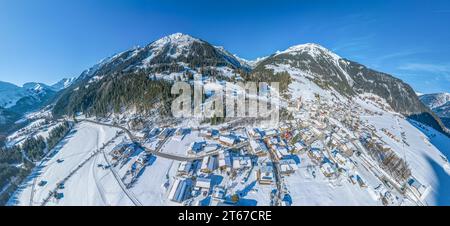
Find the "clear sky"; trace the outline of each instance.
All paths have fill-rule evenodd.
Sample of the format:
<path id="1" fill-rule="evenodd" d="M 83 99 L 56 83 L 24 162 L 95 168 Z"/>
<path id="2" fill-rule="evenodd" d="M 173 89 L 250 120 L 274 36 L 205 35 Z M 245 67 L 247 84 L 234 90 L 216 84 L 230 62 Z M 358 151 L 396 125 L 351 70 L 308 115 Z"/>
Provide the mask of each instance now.
<path id="1" fill-rule="evenodd" d="M 378 70 L 392 74 L 407 82 L 418 92 L 450 92 L 450 0 L 429 0 L 425 1 L 405 0 L 366 0 L 362 1 L 328 0 L 272 0 L 247 1 L 187 0 L 183 1 L 167 0 L 156 1 L 144 0 L 81 0 L 71 1 L 49 0 L 0 0 L 0 80 L 11 82 L 19 85 L 29 81 L 53 83 L 64 77 L 78 76 L 82 71 L 104 58 L 137 45 L 145 45 L 163 36 L 177 32 L 189 34 L 225 48 L 243 58 L 250 59 L 271 54 L 278 50 L 283 50 L 292 45 L 311 42 L 320 44 L 334 51 L 341 56 L 361 63 Z"/>

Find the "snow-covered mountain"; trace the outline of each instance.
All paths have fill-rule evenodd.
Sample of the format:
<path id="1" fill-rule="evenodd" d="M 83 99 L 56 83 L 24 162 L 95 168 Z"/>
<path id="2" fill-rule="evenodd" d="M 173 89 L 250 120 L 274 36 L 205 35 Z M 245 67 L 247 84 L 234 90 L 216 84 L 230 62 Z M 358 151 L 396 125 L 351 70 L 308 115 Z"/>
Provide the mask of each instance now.
<path id="1" fill-rule="evenodd" d="M 431 109 L 434 110 L 446 105 L 450 102 L 450 93 L 434 93 L 432 94 L 424 94 L 419 96 L 420 100 Z M 445 115 L 448 117 L 450 117 L 450 113 L 449 111 L 449 115 Z"/>
<path id="2" fill-rule="evenodd" d="M 53 90 L 58 91 L 59 91 L 68 87 L 75 81 L 76 77 L 73 77 L 69 78 L 64 78 L 61 80 L 50 86 Z"/>
<path id="3" fill-rule="evenodd" d="M 0 107 L 7 108 L 15 105 L 16 102 L 20 99 L 28 95 L 28 92 L 20 87 L 17 86 L 11 83 L 4 82 L 0 81 Z"/>
<path id="4" fill-rule="evenodd" d="M 33 82 L 29 82 L 19 86 L 9 83 L 0 81 L 0 132 L 10 131 L 8 130 L 15 128 L 11 126 L 26 113 L 36 110 L 52 102 L 53 98 L 57 93 L 59 91 L 70 85 L 74 79 L 64 79 L 59 82 L 51 86 L 41 83 Z"/>
<path id="5" fill-rule="evenodd" d="M 239 75 L 251 72 L 251 67 L 238 59 L 222 47 L 216 47 L 203 40 L 179 33 L 175 33 L 157 40 L 144 47 L 135 47 L 102 60 L 92 67 L 83 72 L 70 88 L 63 93 L 56 104 L 54 113 L 58 115 L 80 111 L 99 111 L 99 109 L 103 112 L 124 107 L 134 107 L 142 104 L 134 98 L 124 102 L 122 96 L 143 96 L 148 92 L 141 87 L 131 87 L 131 84 L 137 84 L 136 81 L 146 77 L 155 80 L 161 79 L 170 82 L 177 80 L 185 80 L 190 78 L 195 74 L 226 79 L 242 79 Z M 99 100 L 109 95 L 120 95 L 122 98 L 116 98 L 112 101 L 108 100 Z M 122 85 L 128 81 L 130 86 L 126 87 Z M 131 95 L 129 89 L 135 90 Z M 151 83 L 147 85 L 153 87 Z M 87 99 L 87 95 L 92 96 Z M 105 86 L 102 84 L 110 84 Z M 98 103 L 104 101 L 106 103 Z"/>
<path id="6" fill-rule="evenodd" d="M 450 128 L 450 93 L 435 93 L 433 94 L 424 94 L 419 96 L 420 100 L 439 116 L 447 127 L 448 128 Z"/>
<path id="7" fill-rule="evenodd" d="M 241 79 L 273 81 L 285 80 L 282 85 L 287 86 L 290 81 L 288 77 L 278 76 L 275 67 L 301 71 L 302 76 L 312 81 L 322 88 L 336 90 L 342 95 L 350 97 L 370 93 L 382 97 L 390 106 L 393 110 L 432 126 L 439 130 L 443 130 L 443 124 L 418 98 L 410 86 L 399 79 L 387 74 L 370 69 L 358 63 L 346 59 L 319 45 L 311 43 L 293 46 L 283 51 L 279 51 L 267 57 L 261 58 L 255 61 L 246 61 L 228 52 L 222 47 L 214 46 L 203 40 L 185 34 L 177 33 L 162 38 L 151 43 L 144 47 L 136 47 L 107 58 L 82 73 L 70 90 L 65 93 L 56 106 L 58 114 L 66 114 L 68 105 L 70 112 L 98 108 L 101 106 L 94 107 L 98 95 L 108 93 L 105 89 L 110 88 L 114 81 L 114 77 L 121 76 L 125 74 L 144 75 L 154 79 L 162 78 L 169 81 L 187 79 L 195 73 L 227 80 Z M 90 102 L 83 101 L 83 95 L 91 95 Z M 115 103 L 117 110 L 121 104 L 128 105 L 128 103 Z M 109 82 L 110 86 L 102 86 L 105 82 Z M 77 103 L 69 103 L 74 99 L 78 99 Z M 80 88 L 89 91 L 78 92 Z M 105 91 L 94 90 L 98 88 Z"/>
<path id="8" fill-rule="evenodd" d="M 334 90 L 341 94 L 350 98 L 355 96 L 362 95 L 367 93 L 376 95 L 383 98 L 390 106 L 394 111 L 428 124 L 441 131 L 445 130 L 442 123 L 438 117 L 425 106 L 421 102 L 411 87 L 403 81 L 388 74 L 376 71 L 357 63 L 341 57 L 329 50 L 317 44 L 308 43 L 300 45 L 293 46 L 283 51 L 280 51 L 260 62 L 256 68 L 252 71 L 253 79 L 264 79 L 268 81 L 282 79 L 287 83 L 291 82 L 279 76 L 279 72 L 290 72 L 295 71 L 300 76 L 312 81 L 321 88 Z"/>
<path id="9" fill-rule="evenodd" d="M 312 80 L 321 87 L 334 89 L 344 95 L 351 96 L 364 93 L 373 93 L 385 98 L 388 103 L 390 103 L 393 108 L 399 112 L 407 114 L 418 113 L 423 111 L 424 107 L 417 98 L 410 86 L 398 79 L 387 74 L 375 71 L 355 62 L 350 61 L 339 56 L 327 49 L 317 44 L 304 44 L 291 47 L 284 51 L 279 52 L 260 63 L 254 71 L 264 71 L 268 72 L 273 71 L 272 67 L 277 66 L 289 67 L 293 69 L 301 70 L 304 76 Z"/>
<path id="10" fill-rule="evenodd" d="M 56 92 L 66 88 L 72 84 L 75 78 L 65 78 L 52 85 L 47 85 L 43 83 L 33 82 L 24 83 L 21 87 L 11 83 L 0 81 L 0 107 L 5 108 L 10 108 L 15 106 L 17 102 L 24 98 L 41 98 L 45 96 L 50 96 Z"/>
<path id="11" fill-rule="evenodd" d="M 165 37 L 151 43 L 144 47 L 136 47 L 117 54 L 111 57 L 106 58 L 102 60 L 97 64 L 82 73 L 79 80 L 121 71 L 141 71 L 157 73 L 165 73 L 167 74 L 186 71 L 186 67 L 191 69 L 203 67 L 226 67 L 234 70 L 247 67 L 242 65 L 240 61 L 221 47 L 216 47 L 202 40 L 185 34 L 176 33 Z"/>

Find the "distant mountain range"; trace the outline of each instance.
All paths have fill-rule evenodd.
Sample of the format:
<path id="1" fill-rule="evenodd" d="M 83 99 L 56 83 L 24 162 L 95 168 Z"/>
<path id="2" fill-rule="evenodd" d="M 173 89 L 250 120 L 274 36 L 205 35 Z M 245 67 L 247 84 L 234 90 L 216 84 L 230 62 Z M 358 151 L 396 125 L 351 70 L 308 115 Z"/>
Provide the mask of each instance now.
<path id="1" fill-rule="evenodd" d="M 435 93 L 433 94 L 427 94 L 421 95 L 419 96 L 420 100 L 438 115 L 442 120 L 447 127 L 448 128 L 450 128 L 450 93 Z"/>
<path id="2" fill-rule="evenodd" d="M 73 78 L 71 79 L 64 79 L 52 85 L 47 85 L 42 83 L 32 82 L 26 83 L 22 86 L 18 86 L 11 83 L 0 81 L 0 131 L 1 131 L 8 127 L 23 116 L 26 113 L 38 109 L 48 103 L 50 103 L 53 98 L 58 92 L 68 87 L 74 80 Z"/>

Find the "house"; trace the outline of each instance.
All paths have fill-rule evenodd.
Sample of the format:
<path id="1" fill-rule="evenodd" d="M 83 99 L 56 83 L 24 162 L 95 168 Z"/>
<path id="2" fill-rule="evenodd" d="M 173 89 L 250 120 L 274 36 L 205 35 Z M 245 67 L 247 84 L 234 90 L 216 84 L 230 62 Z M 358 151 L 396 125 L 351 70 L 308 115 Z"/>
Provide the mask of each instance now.
<path id="1" fill-rule="evenodd" d="M 289 130 L 289 126 L 286 124 L 283 125 L 279 127 L 280 131 L 288 131 Z"/>
<path id="2" fill-rule="evenodd" d="M 268 152 L 268 149 L 265 143 L 260 140 L 255 140 L 251 139 L 250 142 L 250 146 L 254 154 L 261 157 L 264 156 L 266 156 Z"/>
<path id="3" fill-rule="evenodd" d="M 221 186 L 215 186 L 213 189 L 212 198 L 218 200 L 223 200 L 225 198 L 226 192 L 225 188 Z"/>
<path id="4" fill-rule="evenodd" d="M 352 156 L 355 151 L 357 150 L 354 145 L 350 142 L 346 142 L 346 143 L 341 145 L 340 148 L 343 153 L 347 156 Z"/>
<path id="5" fill-rule="evenodd" d="M 339 165 L 344 166 L 346 165 L 348 160 L 347 159 L 347 158 L 342 155 L 339 151 L 339 150 L 336 149 L 332 151 L 332 154 L 335 161 L 336 159 L 336 161 Z"/>
<path id="6" fill-rule="evenodd" d="M 176 130 L 176 135 L 179 136 L 183 136 L 189 134 L 191 131 L 191 129 L 187 128 L 180 128 Z"/>
<path id="7" fill-rule="evenodd" d="M 316 160 L 320 162 L 323 160 L 323 154 L 320 149 L 316 148 L 311 148 L 308 152 L 308 156 L 312 159 Z"/>
<path id="8" fill-rule="evenodd" d="M 251 137 L 256 138 L 260 138 L 264 137 L 264 132 L 257 128 L 254 128 L 248 131 L 248 132 Z"/>
<path id="9" fill-rule="evenodd" d="M 294 146 L 294 151 L 298 153 L 299 152 L 306 150 L 307 146 L 303 142 L 299 141 L 295 143 Z"/>
<path id="10" fill-rule="evenodd" d="M 175 132 L 171 131 L 176 135 L 173 138 L 173 140 L 177 141 L 181 141 L 185 136 L 186 135 L 190 133 L 191 131 L 191 129 L 187 128 L 179 128 L 175 130 Z"/>
<path id="11" fill-rule="evenodd" d="M 151 155 L 151 154 L 145 152 L 141 152 L 138 157 L 136 161 L 138 163 L 142 165 L 145 165 L 147 162 Z"/>
<path id="12" fill-rule="evenodd" d="M 206 144 L 206 142 L 204 141 L 199 142 L 197 141 L 198 142 L 194 142 L 191 144 L 191 148 L 189 149 L 189 153 L 194 154 L 198 153 L 202 151 L 203 151 L 204 148 Z"/>
<path id="13" fill-rule="evenodd" d="M 229 135 L 227 136 L 220 136 L 219 138 L 219 142 L 224 145 L 229 146 L 234 146 L 238 141 L 237 137 Z"/>
<path id="14" fill-rule="evenodd" d="M 179 164 L 178 171 L 177 170 L 178 174 L 179 175 L 188 175 L 192 168 L 192 162 L 182 162 Z"/>
<path id="15" fill-rule="evenodd" d="M 116 159 L 122 156 L 122 155 L 128 146 L 129 144 L 123 142 L 119 144 L 112 149 L 111 154 L 113 157 L 113 159 Z"/>
<path id="16" fill-rule="evenodd" d="M 247 168 L 251 168 L 252 166 L 252 162 L 250 157 L 246 156 L 244 157 L 241 156 L 237 157 L 233 157 L 233 169 L 238 170 L 244 169 Z"/>
<path id="17" fill-rule="evenodd" d="M 326 177 L 330 177 L 334 175 L 336 172 L 335 168 L 334 167 L 330 162 L 325 162 L 327 163 L 322 164 L 320 168 L 322 172 Z"/>
<path id="18" fill-rule="evenodd" d="M 279 163 L 280 167 L 280 173 L 283 174 L 288 175 L 294 173 L 298 168 L 297 163 L 292 159 L 283 159 L 282 161 L 281 159 Z"/>
<path id="19" fill-rule="evenodd" d="M 286 156 L 290 155 L 288 148 L 286 146 L 276 145 L 272 147 L 274 148 L 273 149 L 275 153 L 275 158 L 276 156 L 277 160 L 279 160 Z"/>
<path id="20" fill-rule="evenodd" d="M 195 187 L 193 187 L 197 190 L 202 190 L 207 191 L 209 192 L 211 185 L 211 179 L 209 178 L 200 177 L 196 179 Z"/>
<path id="21" fill-rule="evenodd" d="M 257 172 L 257 179 L 260 185 L 261 184 L 266 185 L 270 185 L 274 183 L 274 175 L 273 166 L 269 164 L 267 164 L 262 166 L 261 166 L 259 170 Z"/>
<path id="22" fill-rule="evenodd" d="M 135 152 L 138 148 L 138 147 L 135 143 L 129 144 L 122 143 L 124 144 L 120 144 L 113 149 L 111 153 L 113 157 L 113 159 L 126 158 Z"/>
<path id="23" fill-rule="evenodd" d="M 310 146 L 312 147 L 310 148 L 314 148 L 322 150 L 324 149 L 324 144 L 322 140 L 314 140 L 316 141 L 312 142 Z"/>
<path id="24" fill-rule="evenodd" d="M 223 151 L 219 153 L 218 161 L 219 163 L 219 168 L 222 170 L 230 170 L 232 167 L 232 162 L 230 154 L 228 151 Z"/>
<path id="25" fill-rule="evenodd" d="M 343 143 L 344 140 L 343 139 L 339 133 L 332 133 L 332 136 L 333 140 L 334 140 L 339 143 Z"/>
<path id="26" fill-rule="evenodd" d="M 306 141 L 304 142 L 309 142 L 313 141 L 314 136 L 313 135 L 311 131 L 307 130 L 303 131 L 305 132 L 302 132 L 300 136 L 301 140 Z"/>
<path id="27" fill-rule="evenodd" d="M 318 137 L 322 135 L 322 132 L 318 129 L 314 127 L 313 128 L 312 126 L 311 131 L 314 135 L 314 136 Z"/>
<path id="28" fill-rule="evenodd" d="M 216 158 L 213 156 L 205 156 L 202 161 L 201 168 L 201 170 L 200 171 L 204 173 L 210 173 L 216 169 Z"/>
<path id="29" fill-rule="evenodd" d="M 168 195 L 169 200 L 180 203 L 187 199 L 188 195 L 190 192 L 192 185 L 192 181 L 191 183 L 190 179 L 181 178 L 177 178 L 174 183 L 169 193 L 169 197 Z"/>
<path id="30" fill-rule="evenodd" d="M 200 130 L 199 135 L 203 137 L 210 137 L 211 135 L 210 130 L 205 129 L 201 129 L 203 130 Z"/>
<path id="31" fill-rule="evenodd" d="M 219 135 L 219 131 L 215 129 L 204 129 L 200 131 L 200 135 L 204 137 L 213 138 L 217 138 Z"/>
<path id="32" fill-rule="evenodd" d="M 205 148 L 203 148 L 206 153 L 208 153 L 208 154 L 213 152 L 219 149 L 220 147 L 220 145 L 218 144 L 207 144 L 207 145 L 203 147 Z"/>
<path id="33" fill-rule="evenodd" d="M 269 129 L 271 130 L 266 130 L 265 132 L 265 136 L 270 137 L 274 136 L 278 134 L 278 131 L 275 129 Z"/>
<path id="34" fill-rule="evenodd" d="M 291 140 L 293 136 L 292 132 L 288 131 L 285 131 L 282 135 L 282 137 L 286 140 Z"/>

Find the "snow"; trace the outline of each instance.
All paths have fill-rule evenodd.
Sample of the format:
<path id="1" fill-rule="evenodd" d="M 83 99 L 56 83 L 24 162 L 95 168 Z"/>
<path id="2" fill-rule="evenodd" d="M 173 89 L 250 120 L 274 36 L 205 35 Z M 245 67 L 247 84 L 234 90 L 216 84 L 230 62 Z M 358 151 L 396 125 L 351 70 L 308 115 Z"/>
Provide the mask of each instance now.
<path id="1" fill-rule="evenodd" d="M 24 89 L 13 84 L 5 82 L 0 81 L 0 107 L 7 108 L 14 106 L 19 99 L 28 95 L 28 92 Z"/>
<path id="2" fill-rule="evenodd" d="M 140 178 L 136 183 L 131 189 L 131 190 L 141 202 L 144 205 L 154 206 L 157 205 L 180 205 L 180 204 L 173 202 L 168 199 L 169 192 L 174 182 L 174 176 L 175 176 L 180 162 L 158 157 L 154 157 L 156 158 L 151 165 L 146 167 Z"/>
<path id="3" fill-rule="evenodd" d="M 332 57 L 335 61 L 337 61 L 341 59 L 341 57 L 320 45 L 312 43 L 307 43 L 305 44 L 297 45 L 290 47 L 287 49 L 283 51 L 279 51 L 276 55 L 286 54 L 286 53 L 294 55 L 305 52 L 312 56 L 313 57 L 317 57 L 321 56 L 324 52 L 328 55 Z"/>
<path id="4" fill-rule="evenodd" d="M 338 68 L 345 77 L 345 78 L 351 87 L 352 86 L 354 82 L 350 75 L 341 67 L 341 63 L 347 63 L 346 61 L 342 60 L 342 58 L 336 54 L 320 45 L 312 43 L 307 43 L 305 44 L 297 45 L 290 47 L 287 49 L 283 51 L 278 51 L 275 56 L 281 55 L 284 54 L 294 55 L 306 53 L 315 59 L 324 59 L 333 64 Z"/>
<path id="5" fill-rule="evenodd" d="M 431 192 L 425 197 L 423 197 L 424 202 L 429 205 L 450 205 L 450 171 L 449 164 L 445 159 L 450 158 L 450 151 L 448 148 L 450 145 L 450 138 L 436 131 L 429 127 L 425 126 L 413 121 L 411 123 L 402 117 L 395 113 L 383 112 L 383 115 L 363 115 L 362 119 L 367 121 L 377 129 L 379 135 L 398 155 L 406 160 L 410 166 L 413 176 L 426 186 L 431 187 Z M 400 138 L 400 143 L 381 132 L 383 128 L 388 130 L 397 137 Z M 361 101 L 360 104 L 367 109 L 377 109 L 373 105 L 369 105 Z M 406 145 L 401 139 L 401 132 L 404 132 Z M 413 125 L 420 125 L 424 128 L 420 130 Z"/>
<path id="6" fill-rule="evenodd" d="M 167 47 L 171 49 L 168 53 L 168 57 L 176 58 L 184 54 L 188 51 L 190 46 L 195 42 L 203 43 L 203 41 L 181 33 L 176 33 L 171 35 L 164 37 L 150 44 L 149 47 L 151 50 L 151 54 L 143 61 L 145 65 L 149 63 L 154 57 L 162 52 Z"/>
<path id="7" fill-rule="evenodd" d="M 420 100 L 431 109 L 433 109 L 442 106 L 447 103 L 450 102 L 450 93 L 437 93 L 433 94 L 425 94 L 420 96 Z"/>
<path id="8" fill-rule="evenodd" d="M 70 78 L 65 78 L 59 81 L 52 85 L 51 86 L 54 90 L 58 91 L 66 88 L 70 86 L 76 79 L 76 77 L 72 77 Z"/>
<path id="9" fill-rule="evenodd" d="M 189 149 L 191 145 L 194 141 L 200 142 L 204 140 L 203 139 L 202 137 L 201 139 L 198 131 L 191 131 L 190 133 L 183 136 L 177 135 L 174 136 L 170 138 L 169 139 L 164 145 L 161 149 L 161 152 L 169 153 L 181 156 L 186 156 Z"/>
<path id="10" fill-rule="evenodd" d="M 312 163 L 306 155 L 299 156 L 302 160 L 302 164 L 296 172 L 288 177 L 283 178 L 287 188 L 292 199 L 292 205 L 299 206 L 314 206 L 318 205 L 322 206 L 327 205 L 341 205 L 345 206 L 352 205 L 381 205 L 381 203 L 375 195 L 374 197 L 369 188 L 362 188 L 358 185 L 350 182 L 342 176 L 337 180 L 331 181 L 323 175 L 319 168 Z M 316 178 L 314 177 L 312 171 L 315 171 Z M 309 168 L 308 165 L 314 166 L 314 167 Z"/>
<path id="11" fill-rule="evenodd" d="M 89 158 L 94 151 L 115 136 L 117 130 L 109 127 L 95 125 L 90 123 L 82 123 L 75 126 L 73 130 L 54 150 L 56 153 L 49 158 L 45 158 L 34 170 L 26 182 L 22 184 L 9 201 L 8 205 L 29 205 L 33 182 L 47 181 L 47 184 L 41 187 L 35 184 L 35 191 L 33 201 L 35 205 L 40 203 L 56 185 L 60 181 L 69 175 L 72 170 L 85 160 Z M 98 204 L 98 196 L 92 194 L 99 191 L 95 184 L 89 182 L 93 180 L 87 177 L 92 174 L 92 170 L 97 168 L 91 166 L 95 163 L 88 163 L 81 168 L 68 182 L 62 190 L 65 197 L 57 203 L 51 202 L 48 204 L 55 205 L 68 205 L 87 204 L 94 205 Z M 84 200 L 80 198 L 86 195 L 91 193 Z M 71 183 L 72 178 L 78 183 Z M 59 164 L 58 160 L 63 160 Z M 68 187 L 73 184 L 74 187 Z M 107 186 L 113 189 L 113 186 Z M 119 198 L 121 196 L 113 196 Z M 90 174 L 88 169 L 91 169 Z M 120 204 L 120 201 L 115 204 Z"/>

